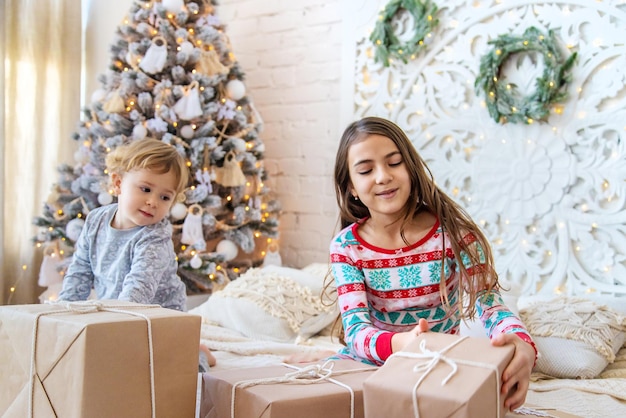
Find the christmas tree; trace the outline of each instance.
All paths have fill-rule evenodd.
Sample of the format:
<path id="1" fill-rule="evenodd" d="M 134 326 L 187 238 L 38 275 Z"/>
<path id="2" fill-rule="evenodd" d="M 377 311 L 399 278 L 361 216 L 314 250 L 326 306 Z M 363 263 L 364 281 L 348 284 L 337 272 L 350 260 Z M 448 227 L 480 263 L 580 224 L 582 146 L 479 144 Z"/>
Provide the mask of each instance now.
<path id="1" fill-rule="evenodd" d="M 267 248 L 275 248 L 280 207 L 265 183 L 267 175 L 263 165 L 264 145 L 259 136 L 262 122 L 245 90 L 244 74 L 233 54 L 223 25 L 215 14 L 216 2 L 205 0 L 135 0 L 128 14 L 118 27 L 112 47 L 110 69 L 99 77 L 101 88 L 95 91 L 73 138 L 78 144 L 74 164 L 62 164 L 58 167 L 59 179 L 44 205 L 43 214 L 33 221 L 40 228 L 34 240 L 45 251 L 38 284 L 48 286 L 62 280 L 63 271 L 70 263 L 74 244 L 78 237 L 86 216 L 93 208 L 115 202 L 105 167 L 106 154 L 119 145 L 147 137 L 158 139 L 175 147 L 186 158 L 192 182 L 171 209 L 170 218 L 173 225 L 173 240 L 178 259 L 180 277 L 187 285 L 189 293 L 204 293 L 233 279 L 245 269 L 261 265 Z"/>

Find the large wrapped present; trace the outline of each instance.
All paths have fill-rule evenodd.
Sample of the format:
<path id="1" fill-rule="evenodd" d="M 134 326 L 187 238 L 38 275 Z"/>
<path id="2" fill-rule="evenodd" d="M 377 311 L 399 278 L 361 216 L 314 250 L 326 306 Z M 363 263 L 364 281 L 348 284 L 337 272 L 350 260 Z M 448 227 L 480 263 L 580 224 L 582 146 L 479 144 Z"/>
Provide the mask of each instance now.
<path id="1" fill-rule="evenodd" d="M 200 418 L 363 418 L 362 384 L 365 378 L 373 373 L 378 368 L 350 360 L 329 360 L 316 363 L 292 365 L 285 364 L 272 366 L 242 369 L 231 369 L 204 373 L 203 377 L 200 413 Z"/>
<path id="2" fill-rule="evenodd" d="M 162 308 L 157 305 L 144 305 L 118 301 L 92 301 L 51 304 L 0 306 L 0 416 L 5 417 L 60 417 L 64 418 L 79 417 L 194 417 L 195 412 L 201 318 L 199 316 Z"/>
<path id="3" fill-rule="evenodd" d="M 365 418 L 449 417 L 460 418 L 501 418 L 505 417 L 504 398 L 501 394 L 501 374 L 514 355 L 514 346 L 493 347 L 488 339 L 456 336 L 442 333 L 429 332 L 422 334 L 402 351 L 392 354 L 381 367 L 363 383 Z"/>

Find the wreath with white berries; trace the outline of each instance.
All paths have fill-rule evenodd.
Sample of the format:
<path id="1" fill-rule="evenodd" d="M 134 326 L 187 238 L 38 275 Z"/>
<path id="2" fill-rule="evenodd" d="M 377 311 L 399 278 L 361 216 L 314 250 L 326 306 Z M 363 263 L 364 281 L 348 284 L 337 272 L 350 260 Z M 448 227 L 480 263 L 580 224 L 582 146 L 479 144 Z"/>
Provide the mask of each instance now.
<path id="1" fill-rule="evenodd" d="M 426 46 L 427 38 L 432 36 L 433 30 L 439 23 L 435 16 L 438 10 L 437 5 L 429 0 L 391 0 L 381 13 L 373 31 L 370 36 L 370 41 L 373 42 L 375 49 L 375 61 L 380 62 L 387 68 L 390 62 L 390 58 L 397 58 L 407 63 L 409 58 L 414 58 L 417 53 Z M 401 42 L 394 32 L 392 25 L 392 19 L 403 10 L 411 14 L 415 22 L 413 30 L 413 35 L 408 42 Z"/>
<path id="2" fill-rule="evenodd" d="M 577 55 L 574 51 L 567 59 L 563 58 L 554 32 L 550 29 L 546 35 L 534 27 L 528 27 L 520 37 L 507 34 L 501 35 L 496 39 L 488 42 L 494 47 L 480 60 L 479 73 L 475 81 L 476 95 L 482 90 L 486 99 L 486 105 L 490 115 L 496 122 L 501 123 L 509 122 L 530 124 L 536 121 L 545 121 L 549 115 L 551 107 L 556 103 L 564 101 L 567 96 L 567 86 L 571 79 L 571 70 Z M 500 83 L 502 64 L 513 54 L 527 52 L 535 51 L 543 56 L 544 68 L 542 76 L 537 78 L 535 91 L 527 96 L 523 96 L 518 93 L 515 84 Z"/>

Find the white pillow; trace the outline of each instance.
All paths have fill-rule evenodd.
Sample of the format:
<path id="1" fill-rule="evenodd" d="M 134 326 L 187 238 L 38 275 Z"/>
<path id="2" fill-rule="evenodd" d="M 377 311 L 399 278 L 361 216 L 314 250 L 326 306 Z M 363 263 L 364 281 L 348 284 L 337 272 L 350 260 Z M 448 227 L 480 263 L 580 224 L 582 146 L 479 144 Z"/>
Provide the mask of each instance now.
<path id="1" fill-rule="evenodd" d="M 539 355 L 534 371 L 558 378 L 577 378 L 589 379 L 598 376 L 607 366 L 615 360 L 615 355 L 626 340 L 626 317 L 605 305 L 600 305 L 587 298 L 558 296 L 554 297 L 538 296 L 536 297 L 520 297 L 518 304 L 520 311 L 520 317 L 527 327 L 536 344 Z"/>
<path id="2" fill-rule="evenodd" d="M 560 378 L 583 379 L 591 379 L 596 377 L 611 363 L 592 346 L 586 342 L 556 337 L 544 337 L 532 336 L 540 355 L 533 370 L 553 377 Z M 616 353 L 624 342 L 624 333 L 620 333 L 613 343 L 612 350 Z"/>
<path id="3" fill-rule="evenodd" d="M 246 337 L 279 342 L 294 342 L 300 339 L 306 339 L 318 333 L 334 321 L 338 314 L 336 304 L 329 306 L 323 304 L 320 298 L 324 278 L 319 278 L 297 269 L 269 265 L 265 267 L 250 269 L 218 291 L 212 294 L 207 301 L 189 312 L 200 315 L 208 321 L 239 332 Z"/>

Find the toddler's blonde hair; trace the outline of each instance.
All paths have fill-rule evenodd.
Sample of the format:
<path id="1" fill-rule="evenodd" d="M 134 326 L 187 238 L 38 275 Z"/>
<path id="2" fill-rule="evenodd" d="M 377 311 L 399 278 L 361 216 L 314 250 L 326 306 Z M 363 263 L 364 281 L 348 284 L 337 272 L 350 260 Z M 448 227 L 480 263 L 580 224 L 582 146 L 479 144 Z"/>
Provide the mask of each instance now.
<path id="1" fill-rule="evenodd" d="M 121 176 L 125 173 L 139 169 L 147 169 L 156 173 L 163 174 L 172 171 L 175 177 L 176 185 L 176 194 L 181 193 L 185 188 L 189 180 L 189 172 L 185 160 L 174 147 L 159 140 L 151 138 L 147 138 L 138 140 L 119 146 L 109 153 L 106 158 L 106 165 L 109 175 L 116 173 Z"/>

